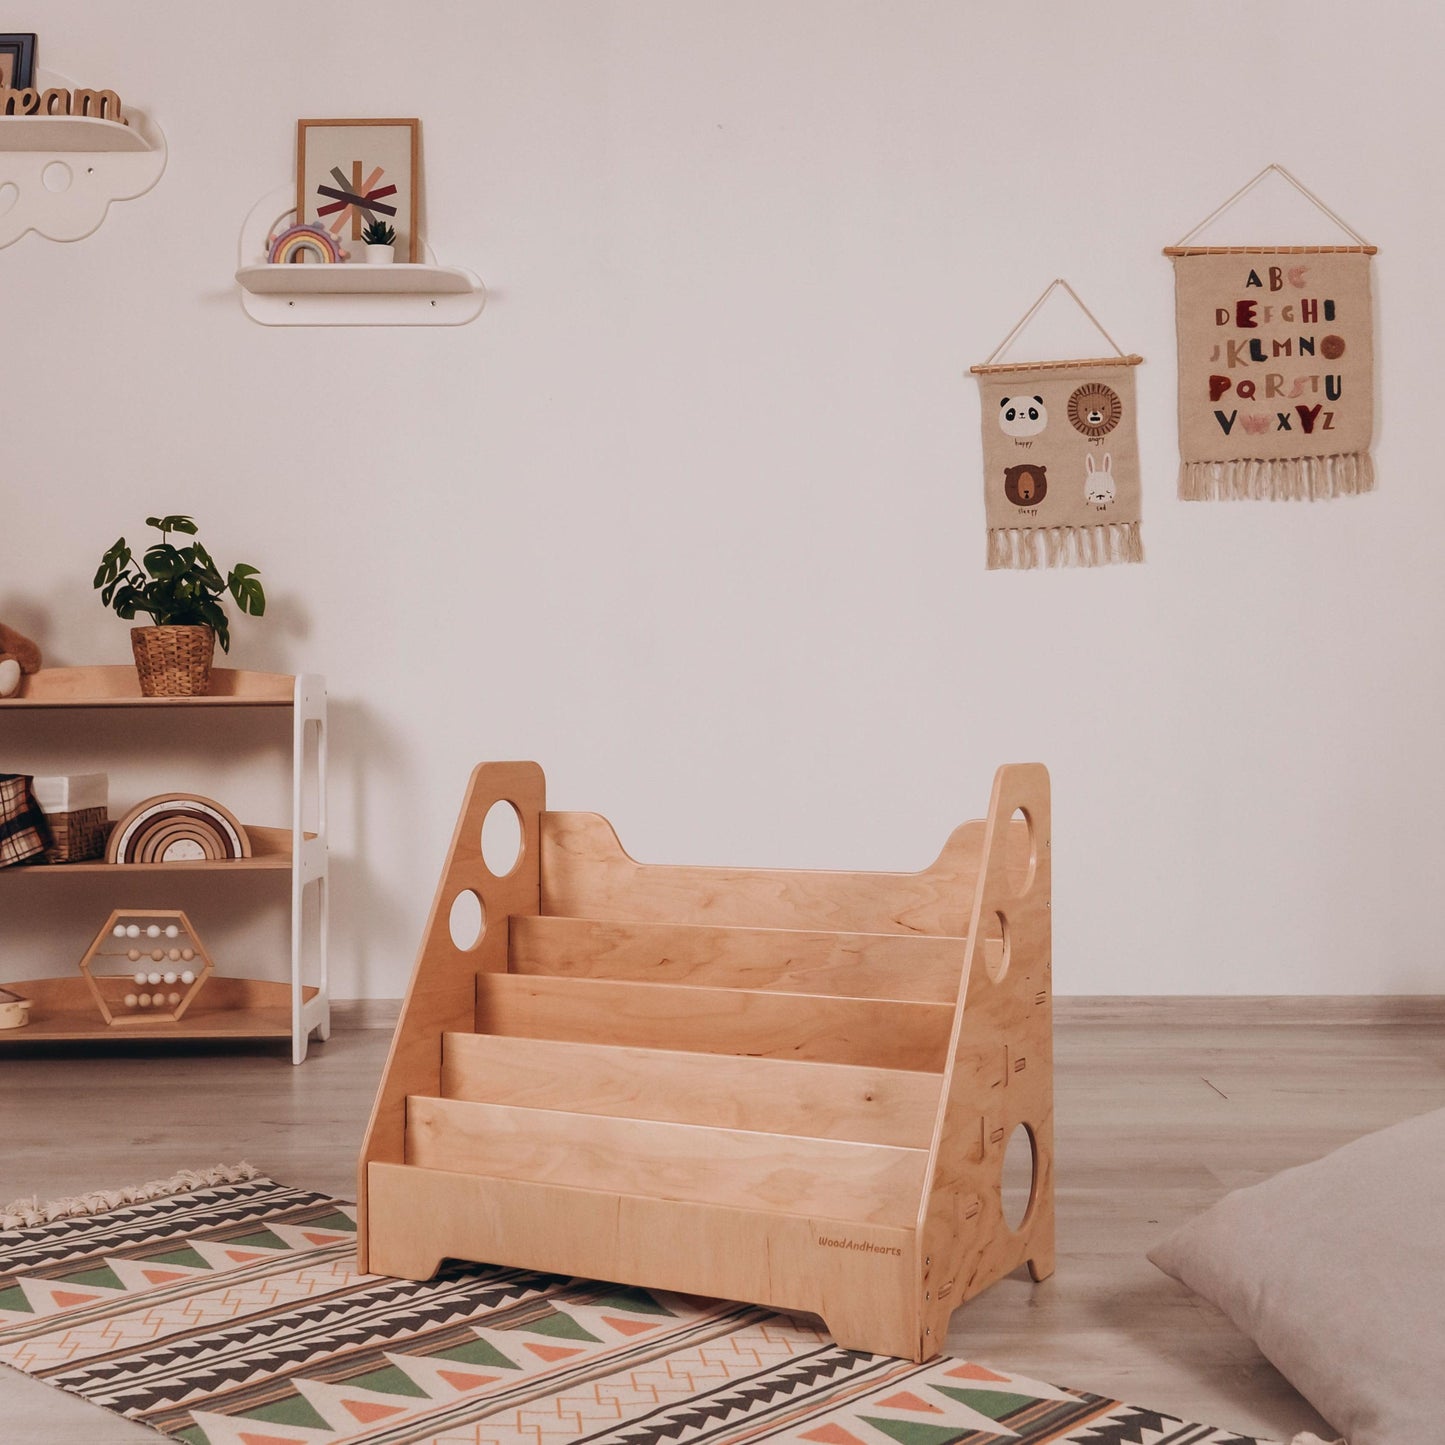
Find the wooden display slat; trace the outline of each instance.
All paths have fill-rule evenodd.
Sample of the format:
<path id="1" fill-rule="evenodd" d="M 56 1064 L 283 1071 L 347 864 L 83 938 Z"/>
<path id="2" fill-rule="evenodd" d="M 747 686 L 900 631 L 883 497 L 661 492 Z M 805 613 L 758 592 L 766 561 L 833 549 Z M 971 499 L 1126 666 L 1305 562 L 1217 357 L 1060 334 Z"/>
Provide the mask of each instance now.
<path id="1" fill-rule="evenodd" d="M 541 916 L 516 918 L 512 923 L 508 953 L 513 973 L 772 990 L 856 998 L 879 998 L 953 1005 L 958 995 L 967 938 L 632 922 Z"/>
<path id="2" fill-rule="evenodd" d="M 467 1033 L 448 1033 L 443 1038 L 442 1094 L 449 1099 L 527 1107 L 927 1149 L 938 1104 L 939 1080 L 936 1074 L 830 1064 Z"/>
<path id="3" fill-rule="evenodd" d="M 579 1042 L 604 1042 L 646 1048 L 665 1048 L 685 1043 L 692 1051 L 926 1071 L 943 1068 L 953 1020 L 954 1006 L 747 990 L 505 974 L 485 974 L 477 978 L 476 1031 Z"/>
<path id="4" fill-rule="evenodd" d="M 413 1096 L 408 1102 L 406 1162 L 417 1167 L 565 1185 L 570 1188 L 630 1194 L 903 1227 L 915 1222 L 927 1150 L 524 1108 Z"/>

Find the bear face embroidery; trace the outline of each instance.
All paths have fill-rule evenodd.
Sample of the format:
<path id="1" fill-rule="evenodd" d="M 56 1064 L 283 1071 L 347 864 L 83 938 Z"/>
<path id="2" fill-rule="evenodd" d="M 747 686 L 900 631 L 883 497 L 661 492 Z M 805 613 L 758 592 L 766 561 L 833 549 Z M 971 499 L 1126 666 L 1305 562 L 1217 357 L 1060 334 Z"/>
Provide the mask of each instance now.
<path id="1" fill-rule="evenodd" d="M 1005 468 L 1004 485 L 1005 496 L 1015 505 L 1022 507 L 1035 507 L 1044 499 L 1047 490 L 1046 467 L 1030 463 Z"/>
<path id="2" fill-rule="evenodd" d="M 1068 417 L 1075 429 L 1087 437 L 1096 439 L 1111 432 L 1122 417 L 1122 406 L 1118 393 L 1102 383 L 1088 383 L 1076 389 L 1070 397 L 1067 408 Z"/>
<path id="3" fill-rule="evenodd" d="M 1043 431 L 1047 425 L 1047 411 L 1040 396 L 1010 397 L 1006 396 L 1000 400 L 999 425 L 1005 434 L 1015 438 L 1032 437 Z"/>

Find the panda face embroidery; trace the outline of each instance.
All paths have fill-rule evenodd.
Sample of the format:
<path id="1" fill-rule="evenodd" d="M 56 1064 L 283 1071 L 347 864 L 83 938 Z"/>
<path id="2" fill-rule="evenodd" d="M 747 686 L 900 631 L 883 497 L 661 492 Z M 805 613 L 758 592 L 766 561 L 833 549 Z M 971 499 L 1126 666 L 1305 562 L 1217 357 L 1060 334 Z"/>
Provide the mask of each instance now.
<path id="1" fill-rule="evenodd" d="M 1040 396 L 1005 397 L 1001 399 L 999 410 L 999 424 L 1004 434 L 1017 438 L 1031 437 L 1039 434 L 1047 427 L 1047 411 Z"/>

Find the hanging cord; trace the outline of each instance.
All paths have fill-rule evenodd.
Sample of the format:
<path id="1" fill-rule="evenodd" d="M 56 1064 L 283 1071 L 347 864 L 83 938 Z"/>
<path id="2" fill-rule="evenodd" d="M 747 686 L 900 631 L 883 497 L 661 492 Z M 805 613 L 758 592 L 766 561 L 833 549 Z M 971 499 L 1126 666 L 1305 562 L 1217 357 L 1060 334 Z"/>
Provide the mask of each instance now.
<path id="1" fill-rule="evenodd" d="M 1285 168 L 1277 163 L 1270 163 L 1169 248 L 1165 247 L 1165 254 L 1182 254 L 1189 249 L 1187 243 L 1238 202 L 1271 174 L 1278 174 L 1342 230 L 1356 241 L 1361 249 L 1370 254 L 1376 254 L 1377 248 L 1366 242 L 1365 238 Z M 1269 251 L 1297 249 L 1284 247 L 1265 247 L 1245 248 L 1229 247 L 1220 249 L 1235 251 Z M 1348 250 L 1354 248 L 1302 247 L 1298 250 Z"/>
<path id="2" fill-rule="evenodd" d="M 1056 289 L 1063 288 L 1106 341 L 1120 359 L 1136 364 L 1139 359 L 1126 355 L 1070 285 L 1064 278 L 1054 278 L 1004 339 L 982 364 L 971 368 L 974 373 L 993 368 L 996 361 L 1018 338 Z"/>

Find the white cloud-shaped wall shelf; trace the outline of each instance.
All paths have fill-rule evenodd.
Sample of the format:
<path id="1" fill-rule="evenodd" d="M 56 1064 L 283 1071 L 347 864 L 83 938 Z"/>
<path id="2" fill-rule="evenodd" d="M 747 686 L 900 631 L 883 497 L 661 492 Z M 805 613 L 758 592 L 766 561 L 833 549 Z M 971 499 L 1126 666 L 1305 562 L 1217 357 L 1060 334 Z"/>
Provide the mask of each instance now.
<path id="1" fill-rule="evenodd" d="M 128 125 L 92 117 L 64 116 L 0 116 L 0 249 L 10 245 L 32 230 L 54 241 L 74 241 L 88 236 L 100 226 L 112 202 L 140 197 L 156 184 L 165 168 L 168 155 L 164 135 L 143 113 L 127 108 Z M 41 85 L 71 88 L 65 78 L 42 71 Z"/>

